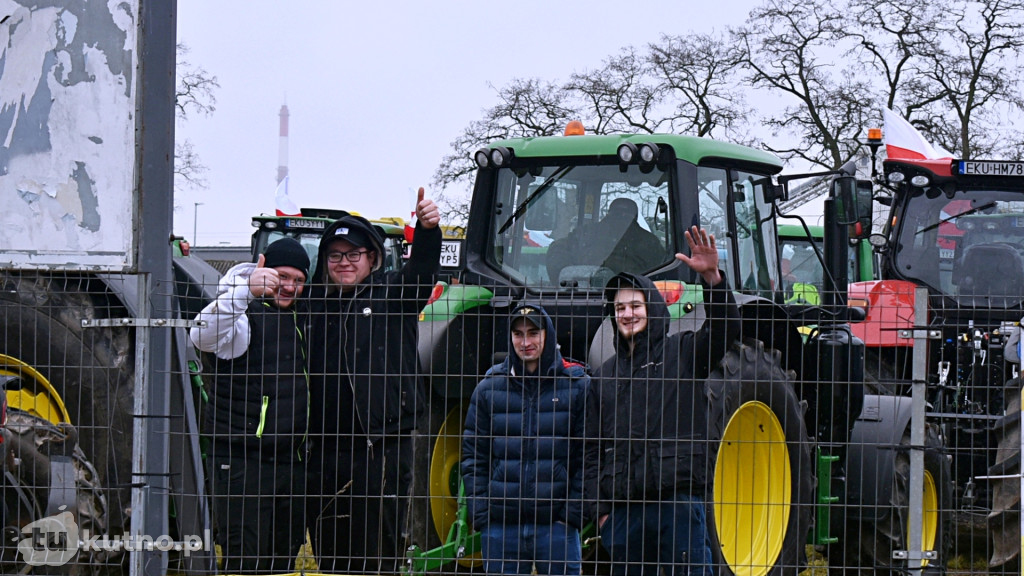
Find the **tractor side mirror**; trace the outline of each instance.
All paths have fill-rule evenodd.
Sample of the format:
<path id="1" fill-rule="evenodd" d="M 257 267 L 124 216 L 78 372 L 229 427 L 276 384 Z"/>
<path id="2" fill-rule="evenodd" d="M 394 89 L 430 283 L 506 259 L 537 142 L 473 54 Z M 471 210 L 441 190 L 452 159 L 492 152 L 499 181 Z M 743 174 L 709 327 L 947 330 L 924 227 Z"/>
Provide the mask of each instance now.
<path id="1" fill-rule="evenodd" d="M 850 227 L 849 236 L 851 240 L 865 238 L 871 233 L 873 208 L 872 203 L 873 189 L 871 180 L 858 180 L 852 175 L 843 175 L 835 178 L 832 183 L 832 195 L 838 202 L 838 224 Z"/>
<path id="2" fill-rule="evenodd" d="M 842 175 L 835 178 L 832 182 L 832 197 L 836 199 L 838 211 L 837 217 L 839 225 L 853 226 L 858 220 L 859 211 L 857 205 L 857 179 L 853 176 Z"/>
<path id="3" fill-rule="evenodd" d="M 850 236 L 851 239 L 860 239 L 868 237 L 872 233 L 873 217 L 873 183 L 869 180 L 858 180 L 856 183 L 856 199 L 857 221 L 851 229 Z"/>

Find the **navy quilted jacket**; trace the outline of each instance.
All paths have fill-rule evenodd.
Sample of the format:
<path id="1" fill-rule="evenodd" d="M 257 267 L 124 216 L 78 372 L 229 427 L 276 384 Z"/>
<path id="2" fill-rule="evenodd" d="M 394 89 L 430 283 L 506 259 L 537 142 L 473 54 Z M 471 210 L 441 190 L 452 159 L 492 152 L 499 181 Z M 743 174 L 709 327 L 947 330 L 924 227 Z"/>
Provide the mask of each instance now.
<path id="1" fill-rule="evenodd" d="M 552 523 L 560 521 L 580 529 L 585 523 L 583 497 L 584 475 L 583 463 L 586 405 L 590 379 L 582 365 L 565 362 L 557 350 L 555 333 L 551 319 L 545 312 L 546 336 L 538 373 L 524 376 L 522 363 L 514 352 L 510 352 L 504 363 L 492 366 L 474 391 L 465 423 L 461 465 L 471 520 L 477 531 L 492 522 L 515 525 L 526 523 Z"/>

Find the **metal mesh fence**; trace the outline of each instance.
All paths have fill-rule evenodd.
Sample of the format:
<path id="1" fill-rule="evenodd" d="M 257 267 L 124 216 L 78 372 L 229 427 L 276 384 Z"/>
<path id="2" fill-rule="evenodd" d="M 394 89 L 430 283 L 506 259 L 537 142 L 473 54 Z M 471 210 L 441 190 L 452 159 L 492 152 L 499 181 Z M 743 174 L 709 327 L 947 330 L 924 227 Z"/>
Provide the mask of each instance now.
<path id="1" fill-rule="evenodd" d="M 319 302 L 301 300 L 286 312 L 261 299 L 243 302 L 251 337 L 242 355 L 196 351 L 184 328 L 176 330 L 171 386 L 170 513 L 166 535 L 148 535 L 155 550 L 165 547 L 170 573 L 425 573 L 518 571 L 527 573 L 668 574 L 906 573 L 923 561 L 928 572 L 1019 572 L 1020 388 L 1016 365 L 1003 352 L 1016 315 L 1001 304 L 930 302 L 925 322 L 915 321 L 913 291 L 868 295 L 849 322 L 777 301 L 740 296 L 737 342 L 703 331 L 720 317 L 661 285 L 667 317 L 653 314 L 630 349 L 600 295 L 569 292 L 541 300 L 453 283 L 436 289 L 428 306 L 408 305 L 436 286 L 406 286 L 364 303 L 360 295 L 332 295 Z M 131 535 L 132 491 L 146 481 L 133 476 L 132 430 L 136 368 L 135 327 L 81 322 L 133 316 L 108 277 L 5 272 L 0 275 L 0 371 L 8 405 L 2 445 L 4 456 L 2 572 L 127 573 L 128 548 L 147 545 Z M 511 313 L 523 302 L 542 307 L 543 342 Z M 186 319 L 207 303 L 195 286 L 175 286 Z M 216 318 L 192 332 L 218 331 Z"/>

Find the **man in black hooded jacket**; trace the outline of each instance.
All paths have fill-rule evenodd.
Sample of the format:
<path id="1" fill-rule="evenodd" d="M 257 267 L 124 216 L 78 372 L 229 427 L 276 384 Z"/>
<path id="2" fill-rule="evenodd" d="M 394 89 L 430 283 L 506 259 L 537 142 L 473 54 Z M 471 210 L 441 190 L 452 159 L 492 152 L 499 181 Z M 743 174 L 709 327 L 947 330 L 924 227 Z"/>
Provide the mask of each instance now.
<path id="1" fill-rule="evenodd" d="M 696 227 L 685 233 L 692 255 L 675 255 L 702 276 L 706 319 L 699 331 L 668 334 L 670 315 L 665 301 L 650 279 L 625 272 L 611 279 L 605 294 L 615 326 L 615 354 L 595 372 L 592 385 L 594 400 L 589 426 L 588 438 L 599 438 L 599 471 L 597 515 L 602 544 L 610 552 L 613 575 L 648 576 L 660 573 L 710 575 L 711 554 L 707 534 L 705 506 L 708 477 L 707 415 L 709 407 L 703 381 L 739 333 L 739 311 L 718 265 L 718 253 L 713 236 Z"/>
<path id="2" fill-rule="evenodd" d="M 309 361 L 311 387 L 309 501 L 308 521 L 320 570 L 328 572 L 369 573 L 397 573 L 405 552 L 404 544 L 413 453 L 413 435 L 426 403 L 417 360 L 418 314 L 427 302 L 440 267 L 441 234 L 439 210 L 420 187 L 416 210 L 417 220 L 411 256 L 400 270 L 383 271 L 384 242 L 373 226 L 362 217 L 347 215 L 330 224 L 321 238 L 316 269 L 310 291 Z"/>

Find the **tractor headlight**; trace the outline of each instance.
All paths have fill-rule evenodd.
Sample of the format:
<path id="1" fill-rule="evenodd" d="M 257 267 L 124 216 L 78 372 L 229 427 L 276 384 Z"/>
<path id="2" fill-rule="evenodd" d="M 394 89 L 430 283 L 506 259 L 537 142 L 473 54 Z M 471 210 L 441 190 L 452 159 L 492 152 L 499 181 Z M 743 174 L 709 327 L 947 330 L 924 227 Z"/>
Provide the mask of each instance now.
<path id="1" fill-rule="evenodd" d="M 638 155 L 639 151 L 637 146 L 630 142 L 625 142 L 618 147 L 617 154 L 620 161 L 624 164 L 630 164 L 634 162 Z"/>

